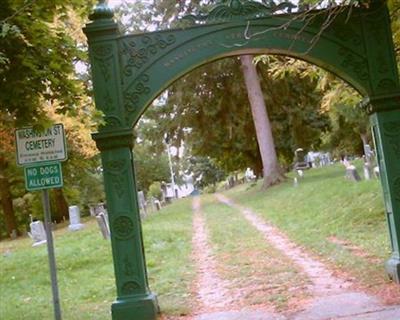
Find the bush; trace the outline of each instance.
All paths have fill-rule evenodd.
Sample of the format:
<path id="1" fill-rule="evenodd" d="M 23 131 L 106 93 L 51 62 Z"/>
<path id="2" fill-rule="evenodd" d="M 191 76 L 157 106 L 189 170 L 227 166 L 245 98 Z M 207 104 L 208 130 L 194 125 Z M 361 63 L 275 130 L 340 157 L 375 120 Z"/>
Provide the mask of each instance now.
<path id="1" fill-rule="evenodd" d="M 211 194 L 216 192 L 217 191 L 217 187 L 214 185 L 209 185 L 207 186 L 202 190 L 206 193 Z"/>
<path id="2" fill-rule="evenodd" d="M 161 183 L 159 182 L 154 182 L 150 185 L 148 195 L 151 197 L 155 198 L 161 201 L 162 200 L 162 196 Z"/>

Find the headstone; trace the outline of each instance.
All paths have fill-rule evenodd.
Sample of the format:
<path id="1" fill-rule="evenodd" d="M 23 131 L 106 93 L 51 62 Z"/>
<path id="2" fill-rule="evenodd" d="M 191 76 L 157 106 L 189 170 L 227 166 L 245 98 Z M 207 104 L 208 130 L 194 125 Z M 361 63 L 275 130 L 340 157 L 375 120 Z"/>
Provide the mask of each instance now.
<path id="1" fill-rule="evenodd" d="M 147 206 L 145 198 L 144 193 L 143 191 L 139 191 L 138 194 L 138 200 L 139 204 L 140 212 L 141 217 L 145 217 L 147 214 Z"/>
<path id="2" fill-rule="evenodd" d="M 379 178 L 380 177 L 380 173 L 379 166 L 375 166 L 377 167 L 374 167 L 373 171 L 376 178 Z"/>
<path id="3" fill-rule="evenodd" d="M 90 205 L 89 208 L 90 216 L 94 216 L 95 218 L 96 215 L 95 210 L 95 206 Z"/>
<path id="4" fill-rule="evenodd" d="M 253 170 L 248 167 L 245 172 L 245 178 L 247 182 L 251 182 L 256 180 L 256 177 Z"/>
<path id="5" fill-rule="evenodd" d="M 154 202 L 155 206 L 156 206 L 156 210 L 158 211 L 161 210 L 161 205 L 160 201 L 156 199 Z"/>
<path id="6" fill-rule="evenodd" d="M 294 155 L 294 166 L 293 164 L 294 170 L 303 170 L 307 169 L 311 167 L 311 164 L 308 163 L 308 155 L 306 156 L 303 149 L 301 148 L 299 148 L 295 150 Z"/>
<path id="7" fill-rule="evenodd" d="M 95 211 L 94 209 L 96 215 L 102 212 L 105 213 L 107 212 L 106 204 L 102 202 L 98 203 L 95 207 Z"/>
<path id="8" fill-rule="evenodd" d="M 80 223 L 80 211 L 78 206 L 69 206 L 69 212 L 70 224 L 67 228 L 71 231 L 76 231 L 81 229 L 85 226 L 84 225 Z"/>
<path id="9" fill-rule="evenodd" d="M 231 188 L 235 186 L 235 181 L 233 176 L 230 176 L 228 179 L 229 187 Z"/>
<path id="10" fill-rule="evenodd" d="M 303 178 L 304 176 L 304 171 L 302 170 L 296 170 L 297 173 L 300 178 Z"/>
<path id="11" fill-rule="evenodd" d="M 352 181 L 361 181 L 361 179 L 359 175 L 355 166 L 353 165 L 348 165 L 346 168 L 346 178 L 347 178 Z"/>
<path id="12" fill-rule="evenodd" d="M 13 240 L 17 239 L 18 235 L 17 230 L 15 229 L 13 229 L 10 235 L 11 239 Z"/>
<path id="13" fill-rule="evenodd" d="M 30 223 L 30 232 L 28 233 L 34 242 L 32 246 L 37 246 L 43 244 L 47 242 L 46 234 L 43 223 L 40 221 L 34 221 Z"/>
<path id="14" fill-rule="evenodd" d="M 96 216 L 100 213 L 103 212 L 103 213 L 107 211 L 105 203 L 101 202 L 95 205 L 91 205 L 89 209 L 90 211 L 90 215 L 92 216 Z"/>
<path id="15" fill-rule="evenodd" d="M 370 180 L 372 177 L 373 167 L 371 163 L 369 162 L 365 162 L 363 168 L 364 176 L 365 180 Z"/>
<path id="16" fill-rule="evenodd" d="M 106 240 L 110 238 L 110 231 L 107 217 L 106 216 L 103 212 L 100 212 L 97 216 L 96 214 L 96 219 L 104 239 L 106 239 Z"/>

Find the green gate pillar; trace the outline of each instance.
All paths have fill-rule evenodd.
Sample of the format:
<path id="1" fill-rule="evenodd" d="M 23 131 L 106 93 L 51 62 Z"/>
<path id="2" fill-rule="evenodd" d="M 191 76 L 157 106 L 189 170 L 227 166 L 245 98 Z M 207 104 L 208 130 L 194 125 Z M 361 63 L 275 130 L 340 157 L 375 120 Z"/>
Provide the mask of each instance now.
<path id="1" fill-rule="evenodd" d="M 368 102 L 371 115 L 370 117 L 376 146 L 381 179 L 384 197 L 385 206 L 392 250 L 392 256 L 386 263 L 386 270 L 390 278 L 400 284 L 400 93 L 397 94 L 370 98 Z"/>
<path id="2" fill-rule="evenodd" d="M 117 24 L 112 20 L 113 12 L 105 5 L 104 1 L 100 1 L 91 16 L 92 22 L 85 27 L 84 31 L 88 38 L 96 108 L 102 111 L 104 115 L 104 122 L 99 129 L 99 133 L 92 134 L 97 146 L 101 152 L 105 190 L 110 224 L 112 250 L 117 292 L 117 298 L 112 307 L 112 320 L 153 320 L 157 319 L 158 307 L 156 297 L 149 291 L 138 202 L 132 151 L 133 137 L 131 125 L 127 123 L 125 116 L 120 77 L 119 49 L 117 39 L 121 36 Z"/>
<path id="3" fill-rule="evenodd" d="M 94 138 L 98 147 L 101 151 L 101 155 L 103 166 L 103 172 L 109 217 L 113 257 L 117 291 L 117 299 L 112 306 L 112 320 L 153 320 L 157 318 L 158 308 L 156 297 L 149 291 L 146 270 L 141 225 L 134 172 L 132 148 L 133 137 L 132 130 L 124 130 L 111 133 L 102 133 L 94 134 Z"/>

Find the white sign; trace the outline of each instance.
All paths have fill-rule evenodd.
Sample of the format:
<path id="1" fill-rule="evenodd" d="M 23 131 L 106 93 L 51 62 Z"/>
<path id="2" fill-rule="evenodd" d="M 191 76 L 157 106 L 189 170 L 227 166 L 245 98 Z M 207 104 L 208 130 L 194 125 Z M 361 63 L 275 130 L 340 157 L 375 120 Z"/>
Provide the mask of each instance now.
<path id="1" fill-rule="evenodd" d="M 33 128 L 22 128 L 15 131 L 17 155 L 17 165 L 25 165 L 35 163 L 53 161 L 65 161 L 67 158 L 67 154 L 64 130 L 63 124 L 56 124 L 42 132 L 35 131 Z"/>

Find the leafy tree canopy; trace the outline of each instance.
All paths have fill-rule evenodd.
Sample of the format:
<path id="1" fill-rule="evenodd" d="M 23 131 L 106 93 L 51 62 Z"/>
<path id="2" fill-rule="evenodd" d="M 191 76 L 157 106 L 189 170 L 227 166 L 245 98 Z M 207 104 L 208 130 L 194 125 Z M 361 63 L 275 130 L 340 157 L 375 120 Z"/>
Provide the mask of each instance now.
<path id="1" fill-rule="evenodd" d="M 36 123 L 41 123 L 46 117 L 42 106 L 44 101 L 52 101 L 57 100 L 60 105 L 59 111 L 71 110 L 75 108 L 78 97 L 82 92 L 74 75 L 74 62 L 81 60 L 84 55 L 82 46 L 78 46 L 78 41 L 73 37 L 74 33 L 80 32 L 80 25 L 73 25 L 74 18 L 88 14 L 88 3 L 78 0 L 66 1 L 56 0 L 52 1 L 40 0 L 36 1 L 4 0 L 0 4 L 0 109 L 4 112 L 12 115 L 17 124 Z"/>

